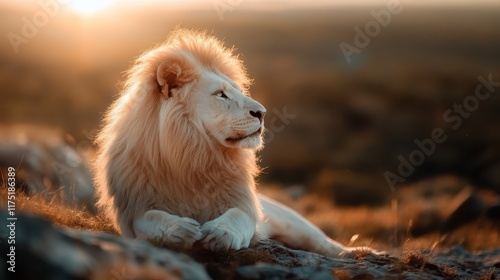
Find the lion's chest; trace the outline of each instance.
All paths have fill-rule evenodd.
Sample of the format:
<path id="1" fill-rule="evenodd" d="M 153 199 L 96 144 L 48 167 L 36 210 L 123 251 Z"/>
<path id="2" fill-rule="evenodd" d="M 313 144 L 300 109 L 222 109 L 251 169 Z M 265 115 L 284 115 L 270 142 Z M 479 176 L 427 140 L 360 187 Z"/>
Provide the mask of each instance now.
<path id="1" fill-rule="evenodd" d="M 170 193 L 164 193 L 162 197 L 158 196 L 158 208 L 172 214 L 182 217 L 188 217 L 194 219 L 202 224 L 206 222 L 214 219 L 220 216 L 226 211 L 231 208 L 236 207 L 243 202 L 244 198 L 235 191 L 235 188 L 230 186 L 219 186 L 217 187 L 204 185 L 193 189 L 179 186 L 177 190 L 170 190 Z"/>

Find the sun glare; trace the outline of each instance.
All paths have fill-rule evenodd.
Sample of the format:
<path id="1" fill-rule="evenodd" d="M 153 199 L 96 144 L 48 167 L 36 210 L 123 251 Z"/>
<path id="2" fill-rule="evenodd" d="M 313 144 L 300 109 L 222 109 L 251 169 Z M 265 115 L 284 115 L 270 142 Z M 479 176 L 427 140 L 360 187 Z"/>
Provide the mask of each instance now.
<path id="1" fill-rule="evenodd" d="M 109 7 L 117 1 L 115 0 L 88 0 L 84 1 L 71 1 L 68 3 L 69 7 L 79 13 L 87 15 L 93 14 L 97 12 L 101 11 Z"/>

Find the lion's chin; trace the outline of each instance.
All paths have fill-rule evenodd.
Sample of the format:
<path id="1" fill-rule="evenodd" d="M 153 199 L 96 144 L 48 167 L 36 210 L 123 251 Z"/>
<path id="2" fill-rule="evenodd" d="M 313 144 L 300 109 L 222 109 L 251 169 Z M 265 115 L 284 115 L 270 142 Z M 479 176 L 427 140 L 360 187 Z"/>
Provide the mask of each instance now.
<path id="1" fill-rule="evenodd" d="M 259 128 L 259 131 L 257 131 L 247 136 L 238 138 L 227 138 L 225 141 L 225 145 L 229 147 L 235 148 L 256 149 L 261 149 L 263 140 L 262 139 L 261 131 Z"/>
<path id="2" fill-rule="evenodd" d="M 258 130 L 252 133 L 246 135 L 233 137 L 226 138 L 226 141 L 231 142 L 238 142 L 246 139 L 251 138 L 258 136 L 260 136 L 262 133 L 262 128 L 259 128 Z"/>

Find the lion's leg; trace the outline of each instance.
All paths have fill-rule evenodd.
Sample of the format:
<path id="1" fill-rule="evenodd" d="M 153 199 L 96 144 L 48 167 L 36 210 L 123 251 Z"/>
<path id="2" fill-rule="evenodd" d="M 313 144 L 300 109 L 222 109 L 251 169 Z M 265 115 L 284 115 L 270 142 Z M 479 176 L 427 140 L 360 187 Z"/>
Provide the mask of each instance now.
<path id="1" fill-rule="evenodd" d="M 214 251 L 221 251 L 231 249 L 237 250 L 249 247 L 251 241 L 255 234 L 256 228 L 256 222 L 252 220 L 248 214 L 238 208 L 231 208 L 219 217 L 202 225 L 201 230 L 203 234 L 202 243 L 205 248 Z"/>
<path id="2" fill-rule="evenodd" d="M 199 223 L 191 218 L 184 218 L 166 213 L 168 212 L 156 210 L 149 210 L 143 214 L 140 218 L 135 221 L 134 228 L 137 238 L 147 240 L 155 244 L 162 246 L 162 245 L 184 248 L 191 248 L 194 242 L 200 239 L 202 236 Z"/>
<path id="3" fill-rule="evenodd" d="M 259 231 L 268 236 L 293 248 L 309 251 L 329 256 L 339 256 L 346 252 L 354 250 L 344 246 L 330 238 L 317 227 L 308 221 L 295 211 L 280 203 L 261 195 L 258 196 L 263 207 L 264 218 L 263 222 L 259 225 Z"/>

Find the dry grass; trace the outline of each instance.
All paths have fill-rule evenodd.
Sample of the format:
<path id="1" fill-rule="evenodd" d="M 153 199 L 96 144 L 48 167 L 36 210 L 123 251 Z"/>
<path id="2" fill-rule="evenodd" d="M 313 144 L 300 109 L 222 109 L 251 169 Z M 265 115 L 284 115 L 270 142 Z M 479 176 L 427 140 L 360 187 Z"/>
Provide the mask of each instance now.
<path id="1" fill-rule="evenodd" d="M 16 211 L 27 212 L 44 217 L 59 226 L 75 229 L 81 229 L 99 232 L 104 232 L 117 233 L 108 220 L 103 217 L 93 215 L 86 210 L 74 209 L 64 205 L 55 199 L 52 201 L 47 201 L 43 198 L 39 196 L 34 196 L 30 197 L 22 193 L 16 193 Z M 4 210 L 6 207 L 7 188 L 3 187 L 0 187 L 0 207 Z"/>
<path id="2" fill-rule="evenodd" d="M 350 257 L 357 260 L 362 260 L 369 256 L 373 254 L 372 251 L 367 248 L 362 248 L 355 250 L 350 253 Z"/>
<path id="3" fill-rule="evenodd" d="M 458 275 L 457 269 L 449 266 L 444 266 L 442 270 L 444 279 L 457 279 Z"/>
<path id="4" fill-rule="evenodd" d="M 417 251 L 407 251 L 399 260 L 400 264 L 414 267 L 418 269 L 423 269 L 427 263 L 431 262 L 430 261 L 429 257 L 428 257 Z"/>
<path id="5" fill-rule="evenodd" d="M 409 250 L 447 248 L 459 244 L 463 245 L 466 249 L 474 251 L 495 249 L 500 247 L 500 230 L 491 220 L 481 219 L 462 226 L 451 232 L 443 234 L 436 230 L 420 236 L 412 235 L 411 230 L 418 225 L 425 213 L 437 219 L 443 219 L 454 207 L 452 202 L 456 191 L 437 193 L 430 196 L 421 195 L 421 185 L 414 188 L 407 188 L 399 190 L 395 193 L 394 199 L 397 203 L 380 207 L 339 207 L 324 198 L 314 194 L 307 194 L 295 200 L 281 188 L 274 186 L 261 187 L 261 192 L 287 205 L 296 210 L 319 227 L 332 238 L 349 246 L 367 246 L 380 250 L 386 250 L 390 248 L 399 248 Z"/>
<path id="6" fill-rule="evenodd" d="M 479 280 L 493 280 L 498 279 L 495 275 L 495 270 L 493 267 L 489 272 L 485 274 L 480 276 Z"/>

